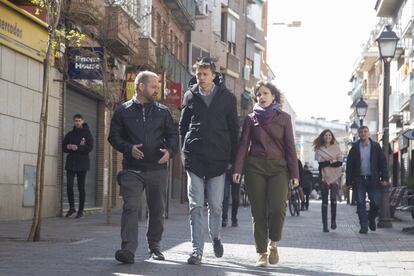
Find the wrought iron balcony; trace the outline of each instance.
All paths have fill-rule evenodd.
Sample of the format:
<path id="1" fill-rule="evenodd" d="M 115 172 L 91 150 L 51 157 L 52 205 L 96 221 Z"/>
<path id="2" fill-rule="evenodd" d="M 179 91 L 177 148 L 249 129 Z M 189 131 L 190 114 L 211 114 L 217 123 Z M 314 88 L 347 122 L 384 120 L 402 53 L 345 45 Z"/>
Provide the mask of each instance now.
<path id="1" fill-rule="evenodd" d="M 194 30 L 195 28 L 196 5 L 197 5 L 195 0 L 164 0 L 165 3 L 172 12 L 173 15 L 177 21 L 181 24 L 185 31 L 186 30 Z"/>

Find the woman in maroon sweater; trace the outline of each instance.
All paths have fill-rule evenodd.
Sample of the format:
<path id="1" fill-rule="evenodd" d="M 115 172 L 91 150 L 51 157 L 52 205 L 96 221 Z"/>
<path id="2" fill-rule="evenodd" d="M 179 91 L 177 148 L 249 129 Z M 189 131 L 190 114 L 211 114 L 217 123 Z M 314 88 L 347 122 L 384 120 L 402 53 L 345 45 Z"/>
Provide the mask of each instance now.
<path id="1" fill-rule="evenodd" d="M 298 167 L 291 120 L 290 115 L 280 109 L 281 93 L 271 82 L 259 82 L 255 88 L 254 94 L 257 102 L 253 110 L 245 119 L 234 166 L 233 181 L 239 183 L 243 170 L 245 174 L 245 181 L 250 202 L 253 221 L 253 227 L 256 249 L 259 256 L 256 266 L 266 266 L 268 262 L 275 265 L 279 260 L 276 242 L 280 241 L 284 221 L 289 180 L 298 186 Z"/>

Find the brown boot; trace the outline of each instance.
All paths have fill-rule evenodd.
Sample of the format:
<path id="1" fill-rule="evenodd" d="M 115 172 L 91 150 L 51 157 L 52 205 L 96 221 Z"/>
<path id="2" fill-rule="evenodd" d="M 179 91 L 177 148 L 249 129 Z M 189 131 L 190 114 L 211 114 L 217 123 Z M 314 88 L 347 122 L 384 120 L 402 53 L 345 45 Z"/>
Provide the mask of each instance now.
<path id="1" fill-rule="evenodd" d="M 268 264 L 268 258 L 267 253 L 262 253 L 258 255 L 260 256 L 259 257 L 257 263 L 256 261 L 256 266 L 259 267 L 266 267 Z"/>
<path id="2" fill-rule="evenodd" d="M 277 264 L 279 261 L 279 257 L 277 247 L 276 245 L 274 246 L 269 245 L 269 254 L 268 258 L 269 264 Z"/>

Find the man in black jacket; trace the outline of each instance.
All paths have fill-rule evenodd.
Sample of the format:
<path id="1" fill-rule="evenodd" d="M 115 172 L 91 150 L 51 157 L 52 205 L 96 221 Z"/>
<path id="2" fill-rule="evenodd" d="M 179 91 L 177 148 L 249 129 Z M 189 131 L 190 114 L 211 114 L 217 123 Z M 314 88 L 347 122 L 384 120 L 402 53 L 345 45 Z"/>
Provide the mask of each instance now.
<path id="1" fill-rule="evenodd" d="M 138 210 L 141 203 L 142 193 L 145 188 L 149 216 L 147 238 L 150 256 L 156 260 L 164 260 L 165 258 L 160 249 L 160 242 L 162 237 L 164 220 L 167 180 L 167 168 L 166 163 L 176 152 L 178 145 L 178 133 L 172 117 L 167 107 L 155 102 L 156 95 L 158 88 L 158 75 L 149 71 L 143 71 L 138 74 L 135 80 L 135 94 L 134 98 L 122 104 L 113 114 L 108 140 L 115 149 L 123 154 L 123 169 L 117 176 L 124 202 L 121 223 L 121 236 L 122 240 L 121 249 L 115 253 L 116 260 L 125 263 L 134 263 L 134 255 L 137 247 L 138 229 Z"/>
<path id="2" fill-rule="evenodd" d="M 83 215 L 85 199 L 85 181 L 87 172 L 90 168 L 89 159 L 89 154 L 93 148 L 93 138 L 88 126 L 85 122 L 81 114 L 77 114 L 73 116 L 74 127 L 72 131 L 68 132 L 65 136 L 63 142 L 63 152 L 68 153 L 66 160 L 65 168 L 67 172 L 67 192 L 70 209 L 69 209 L 65 217 L 69 217 L 76 212 L 74 204 L 74 195 L 73 188 L 75 175 L 77 178 L 77 183 L 79 194 L 79 209 L 76 218 L 81 218 Z"/>
<path id="3" fill-rule="evenodd" d="M 359 137 L 360 139 L 354 143 L 348 155 L 346 170 L 346 185 L 356 187 L 357 193 L 357 211 L 359 218 L 361 228 L 359 233 L 364 234 L 368 233 L 368 226 L 371 231 L 376 231 L 376 218 L 378 214 L 380 199 L 381 195 L 380 193 L 381 187 L 387 185 L 388 179 L 388 172 L 386 163 L 386 159 L 380 145 L 376 142 L 371 140 L 368 127 L 362 125 L 358 130 Z M 366 204 L 366 196 L 367 192 L 370 202 L 370 209 L 367 217 Z"/>
<path id="4" fill-rule="evenodd" d="M 204 245 L 203 209 L 204 203 L 204 193 L 206 190 L 209 212 L 209 230 L 213 245 L 215 256 L 220 258 L 223 254 L 223 247 L 220 236 L 223 198 L 226 170 L 230 168 L 235 155 L 239 131 L 236 102 L 236 98 L 224 85 L 220 74 L 216 73 L 215 63 L 209 58 L 201 58 L 194 66 L 197 75 L 190 81 L 190 89 L 184 94 L 183 105 L 180 123 L 180 131 L 182 142 L 182 149 L 188 180 L 188 197 L 189 201 L 192 253 L 187 261 L 190 264 L 201 264 Z"/>

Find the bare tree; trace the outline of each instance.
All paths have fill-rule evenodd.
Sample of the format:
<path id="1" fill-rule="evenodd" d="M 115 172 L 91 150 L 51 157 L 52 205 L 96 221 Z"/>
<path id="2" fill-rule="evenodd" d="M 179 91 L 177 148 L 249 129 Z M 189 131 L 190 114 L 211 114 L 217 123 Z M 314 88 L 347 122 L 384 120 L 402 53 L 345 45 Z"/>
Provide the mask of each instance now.
<path id="1" fill-rule="evenodd" d="M 72 39 L 76 37 L 81 39 L 81 35 L 73 31 L 66 34 L 66 30 L 60 30 L 58 28 L 62 10 L 63 3 L 59 0 L 30 0 L 37 7 L 36 12 L 37 14 L 41 10 L 46 13 L 46 22 L 48 26 L 48 38 L 44 61 L 43 64 L 43 72 L 44 74 L 42 88 L 42 98 L 39 131 L 39 137 L 37 161 L 35 200 L 34 212 L 31 229 L 28 237 L 28 241 L 40 241 L 41 220 L 44 184 L 46 139 L 47 135 L 48 97 L 49 99 L 49 83 L 51 68 L 51 60 L 55 55 L 56 50 L 60 44 L 59 42 L 62 37 Z"/>

